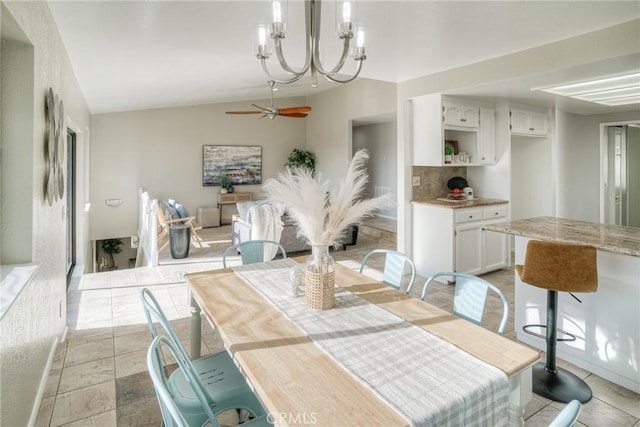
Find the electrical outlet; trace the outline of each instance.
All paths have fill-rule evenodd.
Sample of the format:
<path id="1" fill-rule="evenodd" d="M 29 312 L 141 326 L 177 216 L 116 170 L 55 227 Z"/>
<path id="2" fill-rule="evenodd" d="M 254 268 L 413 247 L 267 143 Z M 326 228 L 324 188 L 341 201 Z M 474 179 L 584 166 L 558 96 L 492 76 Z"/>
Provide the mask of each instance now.
<path id="1" fill-rule="evenodd" d="M 420 186 L 420 176 L 413 176 L 412 179 L 412 185 L 415 186 Z"/>

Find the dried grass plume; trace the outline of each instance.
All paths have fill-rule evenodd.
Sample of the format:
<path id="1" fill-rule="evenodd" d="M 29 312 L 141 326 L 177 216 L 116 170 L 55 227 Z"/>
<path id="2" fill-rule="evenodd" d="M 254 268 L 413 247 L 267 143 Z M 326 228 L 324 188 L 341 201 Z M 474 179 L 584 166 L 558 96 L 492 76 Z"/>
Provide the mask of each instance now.
<path id="1" fill-rule="evenodd" d="M 362 199 L 362 194 L 369 179 L 365 166 L 369 157 L 366 150 L 359 150 L 353 157 L 349 165 L 346 175 L 337 188 L 331 188 L 330 182 L 321 176 L 304 167 L 287 168 L 276 177 L 265 182 L 263 189 L 269 201 L 273 203 L 282 203 L 298 228 L 298 235 L 306 238 L 310 245 L 328 246 L 341 244 L 345 239 L 348 226 L 360 224 L 365 217 L 373 215 L 376 210 L 391 207 L 394 201 L 387 195 L 370 199 Z"/>

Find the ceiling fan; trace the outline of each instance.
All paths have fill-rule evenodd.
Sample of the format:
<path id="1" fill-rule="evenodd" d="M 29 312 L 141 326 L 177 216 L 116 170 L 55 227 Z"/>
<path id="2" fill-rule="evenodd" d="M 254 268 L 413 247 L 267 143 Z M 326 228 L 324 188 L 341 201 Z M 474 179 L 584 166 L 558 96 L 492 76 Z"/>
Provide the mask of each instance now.
<path id="1" fill-rule="evenodd" d="M 262 114 L 261 118 L 267 117 L 272 120 L 277 116 L 300 118 L 304 118 L 308 115 L 307 112 L 311 111 L 312 108 L 308 106 L 302 106 L 276 109 L 273 104 L 273 96 L 275 81 L 268 81 L 271 91 L 271 105 L 267 108 L 254 104 L 250 104 L 258 109 L 258 111 L 254 110 L 248 111 L 227 111 L 226 114 Z"/>

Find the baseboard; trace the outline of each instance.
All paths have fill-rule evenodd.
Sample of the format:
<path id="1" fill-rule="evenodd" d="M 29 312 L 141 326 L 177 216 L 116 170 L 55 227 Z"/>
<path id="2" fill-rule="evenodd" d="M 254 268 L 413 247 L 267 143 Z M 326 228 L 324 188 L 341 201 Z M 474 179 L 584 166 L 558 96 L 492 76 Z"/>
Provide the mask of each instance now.
<path id="1" fill-rule="evenodd" d="M 52 344 L 44 371 L 40 381 L 36 396 L 29 421 L 28 426 L 34 426 L 38 415 L 44 393 L 51 369 L 54 360 L 57 347 L 59 341 L 58 337 L 55 337 Z M 66 336 L 67 329 L 66 327 L 63 336 Z"/>

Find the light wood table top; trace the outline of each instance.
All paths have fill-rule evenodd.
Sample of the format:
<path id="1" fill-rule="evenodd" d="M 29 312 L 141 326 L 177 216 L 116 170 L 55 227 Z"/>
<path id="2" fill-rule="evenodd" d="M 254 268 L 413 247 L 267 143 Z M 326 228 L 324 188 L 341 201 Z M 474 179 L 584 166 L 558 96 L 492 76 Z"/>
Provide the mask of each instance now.
<path id="1" fill-rule="evenodd" d="M 229 268 L 214 271 L 187 275 L 186 279 L 194 297 L 202 309 L 217 328 L 228 350 L 233 356 L 269 412 L 289 414 L 302 423 L 303 418 L 319 425 L 370 425 L 372 420 L 377 424 L 386 426 L 407 425 L 408 421 L 376 396 L 373 392 L 345 370 L 261 295 Z M 365 276 L 337 264 L 336 269 L 336 282 L 345 289 L 423 328 L 512 376 L 532 365 L 538 360 L 538 352 L 463 320 L 422 301 L 389 288 Z"/>

